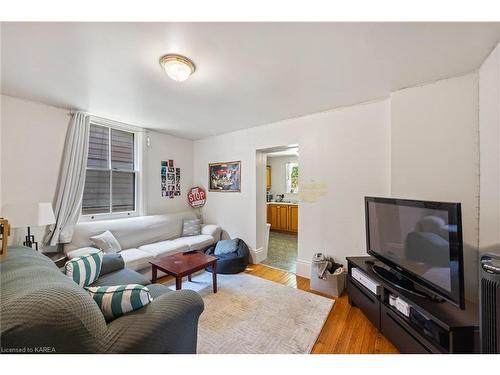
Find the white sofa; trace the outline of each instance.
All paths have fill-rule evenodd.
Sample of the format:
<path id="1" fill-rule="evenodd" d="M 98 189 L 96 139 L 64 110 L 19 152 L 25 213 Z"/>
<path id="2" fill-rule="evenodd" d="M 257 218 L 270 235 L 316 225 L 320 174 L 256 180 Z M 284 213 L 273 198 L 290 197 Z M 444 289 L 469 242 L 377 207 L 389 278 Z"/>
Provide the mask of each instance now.
<path id="1" fill-rule="evenodd" d="M 183 212 L 174 214 L 158 215 L 129 218 L 78 223 L 73 234 L 72 242 L 65 245 L 64 250 L 69 259 L 98 251 L 98 249 L 92 247 L 90 237 L 97 235 L 109 230 L 119 242 L 122 249 L 121 253 L 126 267 L 138 271 L 143 271 L 151 268 L 150 261 L 160 257 L 176 253 L 203 249 L 220 240 L 221 230 L 218 225 L 202 225 L 201 234 L 196 236 L 182 237 L 183 220 L 196 218 L 193 212 Z"/>

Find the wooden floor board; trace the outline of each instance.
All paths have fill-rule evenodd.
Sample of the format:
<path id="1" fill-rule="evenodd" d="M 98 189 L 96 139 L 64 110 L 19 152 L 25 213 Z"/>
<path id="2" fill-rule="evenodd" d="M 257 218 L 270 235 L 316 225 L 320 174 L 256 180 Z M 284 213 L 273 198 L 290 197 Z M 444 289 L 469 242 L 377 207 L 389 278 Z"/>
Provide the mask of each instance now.
<path id="1" fill-rule="evenodd" d="M 335 299 L 335 303 L 323 327 L 313 348 L 312 353 L 317 354 L 324 354 L 328 353 L 343 354 L 353 353 L 360 354 L 370 354 L 374 353 L 385 354 L 394 354 L 399 352 L 376 328 L 362 313 L 358 308 L 349 305 L 346 294 Z M 309 280 L 301 277 L 294 274 L 258 264 L 252 264 L 247 268 L 246 273 L 289 286 L 317 294 L 321 294 L 309 290 Z"/>

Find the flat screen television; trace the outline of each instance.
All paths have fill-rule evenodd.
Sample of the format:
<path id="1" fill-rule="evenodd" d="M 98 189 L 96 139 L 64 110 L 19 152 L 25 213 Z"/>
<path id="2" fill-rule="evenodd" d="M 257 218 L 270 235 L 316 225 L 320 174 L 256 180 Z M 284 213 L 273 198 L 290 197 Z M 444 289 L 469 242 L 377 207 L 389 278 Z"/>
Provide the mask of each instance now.
<path id="1" fill-rule="evenodd" d="M 432 202 L 427 201 L 387 198 L 365 197 L 366 230 L 367 248 L 368 253 L 383 263 L 390 267 L 391 272 L 396 272 L 400 275 L 435 295 L 443 298 L 459 307 L 464 309 L 463 266 L 463 250 L 461 216 L 461 203 Z"/>

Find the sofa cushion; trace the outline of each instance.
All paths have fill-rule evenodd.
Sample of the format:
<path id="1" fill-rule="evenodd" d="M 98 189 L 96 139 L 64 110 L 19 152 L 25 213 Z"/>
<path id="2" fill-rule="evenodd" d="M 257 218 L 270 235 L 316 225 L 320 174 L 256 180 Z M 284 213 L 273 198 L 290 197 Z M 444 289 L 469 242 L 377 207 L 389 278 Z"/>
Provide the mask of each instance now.
<path id="1" fill-rule="evenodd" d="M 120 270 L 124 268 L 125 266 L 124 261 L 121 255 L 119 254 L 104 254 L 103 259 L 100 276 L 101 277 L 106 274 Z"/>
<path id="2" fill-rule="evenodd" d="M 130 249 L 122 250 L 120 254 L 122 256 L 125 263 L 125 267 L 129 268 L 133 270 L 139 270 L 145 268 L 149 266 L 149 262 L 154 258 L 151 254 L 141 250 L 133 248 L 134 249 Z"/>
<path id="3" fill-rule="evenodd" d="M 97 280 L 100 274 L 102 263 L 103 258 L 103 254 L 100 250 L 98 253 L 88 255 L 72 259 L 67 262 L 65 266 L 66 275 L 74 281 L 79 285 L 83 287 L 89 286 Z"/>
<path id="4" fill-rule="evenodd" d="M 137 284 L 128 284 L 126 285 L 110 286 L 88 287 L 86 289 L 100 308 L 107 321 L 110 321 L 132 311 L 137 310 L 147 305 L 153 300 L 147 287 Z"/>
<path id="5" fill-rule="evenodd" d="M 204 224 L 206 225 L 202 225 L 201 232 L 201 234 L 208 235 L 212 236 L 214 238 L 215 242 L 220 240 L 221 236 L 221 229 L 218 225 L 210 224 Z"/>
<path id="6" fill-rule="evenodd" d="M 199 235 L 197 236 L 181 237 L 171 241 L 176 244 L 181 244 L 189 246 L 189 251 L 198 250 L 202 249 L 214 243 L 215 241 L 213 237 L 209 235 Z"/>
<path id="7" fill-rule="evenodd" d="M 116 253 L 121 251 L 122 249 L 120 244 L 113 234 L 108 230 L 98 235 L 90 237 L 92 244 L 97 248 L 101 249 L 105 253 Z"/>
<path id="8" fill-rule="evenodd" d="M 165 285 L 159 284 L 151 284 L 147 286 L 153 299 L 155 299 L 159 297 L 164 294 L 168 293 L 173 292 L 170 288 Z"/>
<path id="9" fill-rule="evenodd" d="M 189 245 L 187 244 L 179 243 L 174 241 L 168 240 L 169 241 L 164 241 L 142 246 L 138 249 L 146 252 L 150 254 L 156 258 L 176 253 L 181 252 L 189 251 Z"/>
<path id="10" fill-rule="evenodd" d="M 149 285 L 150 281 L 146 277 L 141 274 L 128 268 L 124 268 L 117 271 L 112 272 L 101 276 L 98 280 L 91 285 L 92 287 L 99 286 L 111 286 L 128 284 L 132 284 Z"/>
<path id="11" fill-rule="evenodd" d="M 94 254 L 100 252 L 101 250 L 94 247 L 82 247 L 84 248 L 79 248 L 69 252 L 67 254 L 68 259 L 71 259 L 91 254 Z"/>

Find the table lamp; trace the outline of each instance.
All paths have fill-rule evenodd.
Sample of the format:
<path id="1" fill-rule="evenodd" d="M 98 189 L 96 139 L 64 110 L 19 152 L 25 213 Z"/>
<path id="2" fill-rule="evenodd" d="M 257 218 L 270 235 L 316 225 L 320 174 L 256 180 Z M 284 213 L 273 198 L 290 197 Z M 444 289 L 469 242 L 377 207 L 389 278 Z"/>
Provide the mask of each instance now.
<path id="1" fill-rule="evenodd" d="M 54 224 L 56 223 L 55 216 L 50 202 L 41 202 L 39 203 L 31 203 L 15 205 L 7 205 L 3 207 L 3 214 L 9 221 L 11 228 L 18 228 L 27 227 L 27 234 L 23 243 L 24 246 L 33 248 L 33 244 L 38 251 L 38 242 L 35 241 L 35 237 L 31 233 L 31 227 L 39 227 Z"/>

